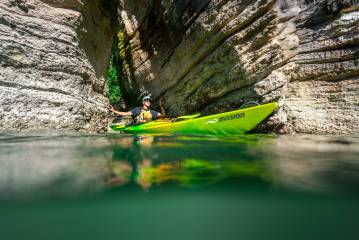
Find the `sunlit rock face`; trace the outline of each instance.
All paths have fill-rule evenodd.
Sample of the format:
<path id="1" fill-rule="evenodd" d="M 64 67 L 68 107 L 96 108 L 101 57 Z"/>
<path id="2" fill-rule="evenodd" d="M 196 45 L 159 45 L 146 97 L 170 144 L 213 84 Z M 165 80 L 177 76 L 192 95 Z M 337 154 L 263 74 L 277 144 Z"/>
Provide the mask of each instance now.
<path id="1" fill-rule="evenodd" d="M 119 13 L 123 27 L 122 38 L 125 57 L 131 61 L 123 66 L 125 80 L 122 87 L 127 101 L 134 100 L 129 97 L 148 91 L 156 98 L 165 97 L 167 112 L 175 115 L 201 112 L 206 114 L 221 112 L 239 107 L 244 101 L 257 100 L 261 103 L 280 101 L 281 108 L 269 122 L 275 128 L 283 132 L 293 131 L 304 133 L 350 133 L 359 132 L 359 12 L 357 1 L 289 0 L 232 0 L 206 0 L 200 1 L 192 0 L 170 1 L 120 0 Z"/>
<path id="2" fill-rule="evenodd" d="M 99 131 L 106 126 L 106 119 L 107 89 L 105 78 L 112 41 L 115 31 L 111 19 L 116 16 L 116 9 L 111 13 L 111 1 L 51 0 L 0 0 L 0 129 L 44 129 L 63 128 L 90 131 Z"/>

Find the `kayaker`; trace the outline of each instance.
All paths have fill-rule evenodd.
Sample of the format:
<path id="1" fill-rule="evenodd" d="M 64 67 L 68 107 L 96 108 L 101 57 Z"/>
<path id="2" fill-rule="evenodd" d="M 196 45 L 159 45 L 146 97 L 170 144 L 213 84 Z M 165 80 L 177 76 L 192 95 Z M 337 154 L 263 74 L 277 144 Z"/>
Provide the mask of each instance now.
<path id="1" fill-rule="evenodd" d="M 151 109 L 151 100 L 150 96 L 145 96 L 142 100 L 143 107 L 137 107 L 127 112 L 122 112 L 116 111 L 110 104 L 110 108 L 109 110 L 115 114 L 121 116 L 132 116 L 134 119 L 135 123 L 143 123 L 151 121 L 156 119 L 165 117 L 165 110 L 163 104 L 163 99 L 161 98 L 159 102 L 160 112 L 155 111 Z"/>

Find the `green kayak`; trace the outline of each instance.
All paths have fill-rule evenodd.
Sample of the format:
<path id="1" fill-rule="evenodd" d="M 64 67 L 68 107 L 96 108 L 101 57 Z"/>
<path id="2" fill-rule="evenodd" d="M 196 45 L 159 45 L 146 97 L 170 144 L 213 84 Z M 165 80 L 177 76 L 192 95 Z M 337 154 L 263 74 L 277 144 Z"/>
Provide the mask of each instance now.
<path id="1" fill-rule="evenodd" d="M 276 102 L 267 104 L 223 113 L 208 116 L 200 117 L 200 114 L 179 117 L 175 119 L 161 119 L 137 125 L 126 126 L 122 124 L 112 124 L 110 127 L 115 131 L 122 131 L 126 133 L 147 133 L 151 134 L 168 133 L 191 134 L 220 135 L 241 135 L 251 130 L 255 127 L 271 114 L 278 106 Z"/>

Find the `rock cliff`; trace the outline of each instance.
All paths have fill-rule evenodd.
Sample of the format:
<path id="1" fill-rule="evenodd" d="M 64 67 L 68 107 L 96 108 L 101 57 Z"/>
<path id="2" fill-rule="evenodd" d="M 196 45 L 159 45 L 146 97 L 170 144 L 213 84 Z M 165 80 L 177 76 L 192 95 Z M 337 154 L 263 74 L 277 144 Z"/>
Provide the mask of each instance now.
<path id="1" fill-rule="evenodd" d="M 119 10 L 122 26 L 119 36 L 123 40 L 120 46 L 124 58 L 122 88 L 128 101 L 133 101 L 132 97 L 148 91 L 156 98 L 165 97 L 167 104 L 167 111 L 172 114 L 186 114 L 194 112 L 215 113 L 239 107 L 241 103 L 250 100 L 256 100 L 262 103 L 279 100 L 281 107 L 268 123 L 280 132 L 319 133 L 359 133 L 359 10 L 357 1 L 289 0 L 211 0 L 179 0 L 168 1 L 120 0 Z"/>
<path id="2" fill-rule="evenodd" d="M 263 103 L 279 100 L 281 108 L 265 125 L 280 132 L 319 133 L 359 133 L 359 9 L 357 0 L 172 0 L 168 1 L 142 0 L 0 0 L 0 129 L 40 129 L 65 128 L 89 131 L 99 131 L 107 126 L 107 98 L 106 71 L 114 36 L 118 36 L 116 42 L 120 59 L 121 85 L 123 98 L 127 104 L 135 103 L 141 94 L 150 93 L 157 99 L 164 96 L 168 113 L 174 115 L 198 112 L 209 114 L 238 108 L 244 102 L 254 100 Z"/>
<path id="3" fill-rule="evenodd" d="M 106 129 L 107 119 L 107 113 L 106 106 L 108 102 L 106 95 L 107 91 L 105 76 L 113 37 L 115 33 L 116 9 L 111 5 L 111 1 L 99 0 L 90 1 L 68 0 L 0 0 L 0 129 L 46 129 L 63 128 L 87 131 L 99 131 Z"/>

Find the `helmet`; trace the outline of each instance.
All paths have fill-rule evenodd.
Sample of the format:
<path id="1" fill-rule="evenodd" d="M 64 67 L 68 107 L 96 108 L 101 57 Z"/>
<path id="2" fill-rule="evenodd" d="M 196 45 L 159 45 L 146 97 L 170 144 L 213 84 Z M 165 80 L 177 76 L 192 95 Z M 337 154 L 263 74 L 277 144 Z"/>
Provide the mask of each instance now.
<path id="1" fill-rule="evenodd" d="M 143 96 L 142 102 L 149 101 L 151 101 L 151 97 L 149 95 L 144 97 Z"/>

